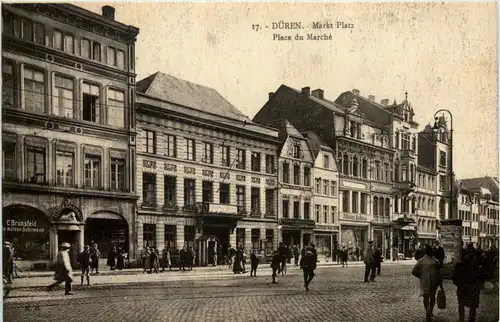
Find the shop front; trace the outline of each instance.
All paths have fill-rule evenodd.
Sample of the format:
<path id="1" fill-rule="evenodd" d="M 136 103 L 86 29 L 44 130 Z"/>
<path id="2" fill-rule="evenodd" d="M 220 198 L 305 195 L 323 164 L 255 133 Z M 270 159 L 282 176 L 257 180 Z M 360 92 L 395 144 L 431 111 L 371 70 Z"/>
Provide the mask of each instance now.
<path id="1" fill-rule="evenodd" d="M 415 253 L 418 242 L 418 237 L 416 233 L 416 225 L 408 225 L 394 230 L 393 235 L 393 244 L 397 246 L 399 253 L 403 254 L 405 258 L 413 258 Z"/>
<path id="2" fill-rule="evenodd" d="M 314 242 L 318 255 L 318 260 L 321 262 L 331 262 L 334 256 L 333 252 L 334 248 L 338 243 L 338 232 L 333 232 L 326 229 L 314 229 Z"/>
<path id="3" fill-rule="evenodd" d="M 382 253 L 385 259 L 386 258 L 391 258 L 391 240 L 390 236 L 391 232 L 391 228 L 389 227 L 374 226 L 373 231 L 373 238 L 374 246 L 377 247 L 381 247 Z"/>
<path id="4" fill-rule="evenodd" d="M 368 238 L 369 238 L 367 225 L 363 226 L 347 225 L 341 224 L 341 247 L 345 247 L 348 253 L 348 261 L 359 261 L 363 260 L 364 252 L 368 245 Z"/>
<path id="5" fill-rule="evenodd" d="M 90 215 L 85 222 L 85 244 L 97 243 L 101 253 L 102 258 L 107 258 L 108 254 L 112 250 L 113 246 L 120 247 L 127 253 L 129 252 L 128 227 L 128 222 L 124 217 L 117 213 L 106 211 L 100 211 Z"/>
<path id="6" fill-rule="evenodd" d="M 291 247 L 296 246 L 300 249 L 309 244 L 313 241 L 312 236 L 315 223 L 313 220 L 301 219 L 281 218 L 279 221 L 278 229 L 281 230 L 281 242 Z"/>

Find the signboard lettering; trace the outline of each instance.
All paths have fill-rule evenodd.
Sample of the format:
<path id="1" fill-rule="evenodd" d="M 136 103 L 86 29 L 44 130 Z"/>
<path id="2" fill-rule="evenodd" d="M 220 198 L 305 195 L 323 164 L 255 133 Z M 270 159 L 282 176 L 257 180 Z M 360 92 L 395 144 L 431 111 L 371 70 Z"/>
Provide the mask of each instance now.
<path id="1" fill-rule="evenodd" d="M 45 233 L 47 229 L 47 227 L 39 227 L 44 225 L 37 225 L 37 221 L 35 220 L 22 220 L 6 219 L 5 222 L 3 229 L 4 232 L 20 232 L 25 233 L 23 232 L 32 233 Z"/>

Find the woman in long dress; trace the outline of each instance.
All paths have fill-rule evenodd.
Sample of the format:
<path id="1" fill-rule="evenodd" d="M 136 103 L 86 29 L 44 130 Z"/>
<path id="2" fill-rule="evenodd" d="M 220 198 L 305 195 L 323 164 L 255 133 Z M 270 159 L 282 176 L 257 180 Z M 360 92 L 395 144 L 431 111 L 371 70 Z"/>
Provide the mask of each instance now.
<path id="1" fill-rule="evenodd" d="M 116 262 L 117 252 L 116 246 L 113 246 L 112 250 L 109 252 L 107 261 L 107 265 L 110 266 L 110 270 L 114 270 L 116 266 Z"/>
<path id="2" fill-rule="evenodd" d="M 244 271 L 241 265 L 241 264 L 243 257 L 243 252 L 241 248 L 237 248 L 239 249 L 236 252 L 236 253 L 233 265 L 233 270 L 234 274 L 239 274 Z"/>

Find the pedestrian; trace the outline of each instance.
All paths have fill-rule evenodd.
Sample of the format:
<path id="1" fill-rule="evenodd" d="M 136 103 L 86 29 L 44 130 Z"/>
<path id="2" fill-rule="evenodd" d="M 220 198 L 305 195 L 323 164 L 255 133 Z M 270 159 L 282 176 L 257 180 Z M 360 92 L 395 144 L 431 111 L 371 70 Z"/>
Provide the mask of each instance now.
<path id="1" fill-rule="evenodd" d="M 186 271 L 185 266 L 187 254 L 186 245 L 185 247 L 184 245 L 179 254 L 178 262 L 179 260 L 179 272 L 182 268 L 183 271 Z"/>
<path id="2" fill-rule="evenodd" d="M 217 251 L 215 244 L 212 248 L 213 263 L 213 267 L 219 266 L 218 265 L 218 249 Z"/>
<path id="3" fill-rule="evenodd" d="M 480 264 L 475 250 L 471 244 L 469 244 L 466 249 L 463 250 L 462 261 L 456 264 L 452 278 L 453 282 L 457 287 L 457 294 L 459 309 L 459 321 L 463 322 L 465 318 L 465 307 L 469 307 L 469 321 L 471 322 L 475 321 L 476 313 L 479 306 L 480 294 L 480 285 L 484 280 L 484 273 Z"/>
<path id="4" fill-rule="evenodd" d="M 246 266 L 247 255 L 243 247 L 241 247 L 241 251 L 242 255 L 241 260 L 241 266 L 243 270 L 243 273 L 246 272 L 246 268 L 245 264 Z"/>
<path id="5" fill-rule="evenodd" d="M 149 256 L 149 262 L 150 267 L 149 274 L 152 274 L 153 270 L 154 270 L 156 274 L 159 273 L 158 266 L 158 260 L 159 258 L 157 250 L 153 248 L 152 247 Z"/>
<path id="6" fill-rule="evenodd" d="M 251 264 L 251 270 L 250 275 L 251 277 L 253 272 L 253 276 L 256 276 L 256 272 L 258 267 L 259 261 L 258 256 L 257 258 L 256 250 L 253 250 L 253 251 L 250 258 Z"/>
<path id="7" fill-rule="evenodd" d="M 99 274 L 99 260 L 101 256 L 100 252 L 98 248 L 98 244 L 96 243 L 91 243 L 91 261 L 91 275 L 93 272 L 95 268 L 95 274 Z"/>
<path id="8" fill-rule="evenodd" d="M 58 285 L 63 282 L 65 282 L 65 295 L 73 295 L 71 292 L 72 288 L 71 284 L 73 280 L 72 279 L 72 270 L 69 253 L 71 246 L 68 242 L 64 242 L 60 245 L 60 249 L 57 255 L 56 268 L 54 278 L 56 282 L 48 286 L 48 290 L 51 291 Z"/>
<path id="9" fill-rule="evenodd" d="M 125 252 L 122 247 L 118 247 L 117 250 L 117 269 L 120 270 L 124 269 L 125 265 Z"/>
<path id="10" fill-rule="evenodd" d="M 412 271 L 413 275 L 420 279 L 420 294 L 423 298 L 423 302 L 426 315 L 426 320 L 430 321 L 433 315 L 433 311 L 436 300 L 436 292 L 439 286 L 443 291 L 442 278 L 440 272 L 440 264 L 433 256 L 433 248 L 428 244 L 425 249 L 425 255 L 417 262 Z"/>
<path id="11" fill-rule="evenodd" d="M 278 251 L 281 258 L 281 264 L 278 274 L 281 273 L 283 277 L 286 266 L 287 248 L 282 242 L 281 242 L 278 248 Z"/>
<path id="12" fill-rule="evenodd" d="M 276 284 L 276 277 L 278 273 L 279 275 L 279 270 L 281 265 L 282 259 L 281 255 L 280 255 L 278 250 L 276 250 L 273 255 L 270 267 L 272 268 L 272 284 Z"/>
<path id="13" fill-rule="evenodd" d="M 108 255 L 107 264 L 109 267 L 110 265 L 110 270 L 114 270 L 116 266 L 116 262 L 117 252 L 116 246 L 113 246 L 111 250 Z"/>
<path id="14" fill-rule="evenodd" d="M 2 264 L 3 268 L 3 275 L 7 280 L 8 284 L 12 283 L 12 277 L 14 270 L 14 256 L 13 251 L 11 245 L 11 243 L 7 241 L 4 242 L 3 253 L 3 260 Z"/>
<path id="15" fill-rule="evenodd" d="M 443 247 L 441 247 L 439 241 L 436 241 L 435 244 L 435 252 L 434 256 L 438 261 L 440 265 L 441 269 L 443 267 L 443 263 L 445 258 L 445 255 Z"/>
<path id="16" fill-rule="evenodd" d="M 342 265 L 342 267 L 347 267 L 348 256 L 348 252 L 345 246 L 343 246 L 340 252 L 340 253 L 339 257 Z"/>
<path id="17" fill-rule="evenodd" d="M 377 246 L 375 250 L 374 251 L 374 259 L 376 274 L 378 276 L 380 276 L 381 268 L 381 264 L 383 261 L 382 255 L 382 251 L 380 246 Z"/>
<path id="18" fill-rule="evenodd" d="M 399 253 L 398 249 L 394 244 L 393 249 L 393 262 L 396 261 L 400 262 L 399 261 L 399 257 L 398 253 Z"/>
<path id="19" fill-rule="evenodd" d="M 230 269 L 234 262 L 234 258 L 236 255 L 236 249 L 229 245 L 228 255 L 227 260 L 228 258 L 228 266 Z"/>
<path id="20" fill-rule="evenodd" d="M 87 286 L 90 286 L 90 275 L 91 253 L 90 253 L 88 245 L 84 245 L 84 249 L 79 255 L 77 260 L 80 265 L 81 269 L 81 286 L 82 286 L 84 282 L 84 278 L 86 278 L 87 284 Z"/>
<path id="21" fill-rule="evenodd" d="M 149 267 L 149 248 L 146 246 L 141 252 L 141 258 L 143 270 L 143 274 L 146 273 Z"/>
<path id="22" fill-rule="evenodd" d="M 313 251 L 313 247 L 308 247 L 306 250 L 304 257 L 303 256 L 300 263 L 300 267 L 303 271 L 304 285 L 306 291 L 309 291 L 309 285 L 313 278 L 315 274 L 314 275 L 314 271 L 316 268 L 316 259 Z"/>
<path id="23" fill-rule="evenodd" d="M 193 266 L 196 258 L 196 255 L 194 250 L 192 246 L 190 246 L 188 252 L 187 250 L 187 255 L 186 260 L 188 264 L 189 270 L 191 271 L 193 270 Z"/>
<path id="24" fill-rule="evenodd" d="M 365 269 L 364 278 L 364 282 L 370 282 L 368 281 L 374 282 L 375 280 L 375 263 L 373 245 L 373 241 L 369 241 L 368 246 L 368 248 L 364 257 Z"/>
<path id="25" fill-rule="evenodd" d="M 299 266 L 299 250 L 297 246 L 298 245 L 294 245 L 293 250 L 294 264 L 295 266 Z"/>
<path id="26" fill-rule="evenodd" d="M 233 265 L 233 273 L 236 274 L 240 274 L 243 272 L 244 274 L 244 270 L 241 264 L 242 264 L 243 250 L 241 246 L 236 252 Z"/>
<path id="27" fill-rule="evenodd" d="M 419 246 L 416 252 L 415 253 L 415 260 L 417 260 L 417 261 L 422 258 L 425 254 L 424 249 L 423 251 L 422 246 Z"/>
<path id="28" fill-rule="evenodd" d="M 293 247 L 291 247 L 287 245 L 287 263 L 291 264 L 291 260 L 294 256 L 293 255 Z"/>
<path id="29" fill-rule="evenodd" d="M 169 268 L 170 272 L 172 270 L 171 263 L 171 257 L 169 248 L 168 247 L 163 250 L 163 263 L 162 272 L 166 271 L 165 270 L 165 268 Z"/>
<path id="30" fill-rule="evenodd" d="M 358 246 L 356 246 L 355 249 L 355 253 L 356 261 L 360 261 L 360 250 Z"/>

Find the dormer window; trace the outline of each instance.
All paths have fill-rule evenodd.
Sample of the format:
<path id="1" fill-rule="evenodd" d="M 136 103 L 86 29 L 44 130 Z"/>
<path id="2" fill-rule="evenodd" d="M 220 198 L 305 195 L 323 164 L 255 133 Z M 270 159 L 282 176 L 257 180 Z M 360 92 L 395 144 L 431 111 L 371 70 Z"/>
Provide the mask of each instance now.
<path id="1" fill-rule="evenodd" d="M 293 147 L 293 157 L 296 158 L 300 158 L 300 146 L 299 144 L 295 144 Z"/>
<path id="2" fill-rule="evenodd" d="M 350 133 L 352 138 L 356 138 L 357 134 L 357 126 L 355 122 L 353 121 L 351 122 Z"/>

